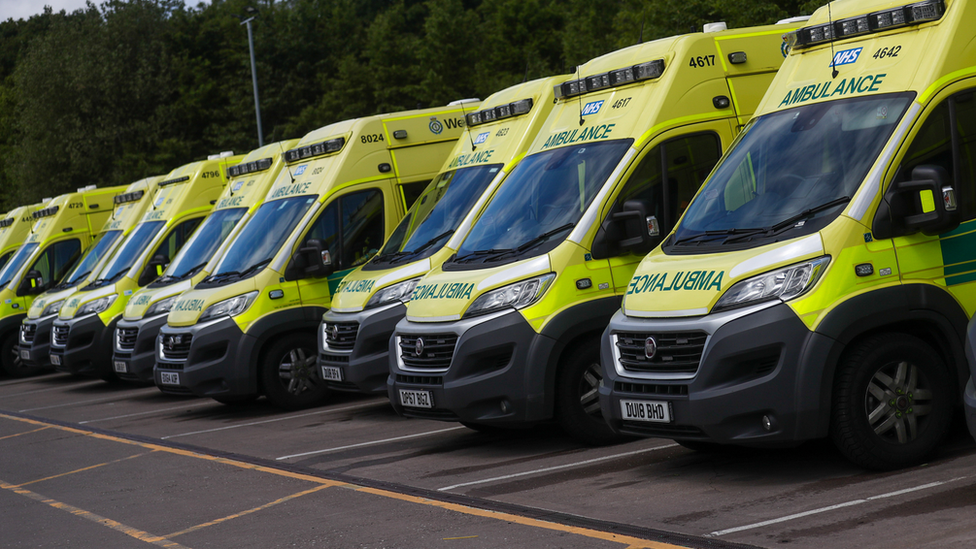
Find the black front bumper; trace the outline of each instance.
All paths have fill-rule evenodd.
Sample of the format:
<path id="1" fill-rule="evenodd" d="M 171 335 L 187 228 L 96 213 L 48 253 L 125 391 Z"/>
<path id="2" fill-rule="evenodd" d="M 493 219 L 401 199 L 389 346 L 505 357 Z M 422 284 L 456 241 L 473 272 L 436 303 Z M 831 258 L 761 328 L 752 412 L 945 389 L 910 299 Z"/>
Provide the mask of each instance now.
<path id="1" fill-rule="evenodd" d="M 400 302 L 393 305 L 351 314 L 328 311 L 318 329 L 318 365 L 320 369 L 324 367 L 337 368 L 341 374 L 341 381 L 326 381 L 329 388 L 334 390 L 375 394 L 385 394 L 387 390 L 387 382 L 390 372 L 390 341 L 398 322 L 404 318 L 406 313 L 406 306 Z M 351 349 L 346 345 L 341 348 L 331 348 L 327 343 L 323 329 L 326 324 L 333 322 L 342 323 L 349 326 L 357 326 L 355 340 Z"/>
<path id="2" fill-rule="evenodd" d="M 784 446 L 826 435 L 827 407 L 822 399 L 822 382 L 827 371 L 827 358 L 834 341 L 808 329 L 787 305 L 769 304 L 690 319 L 642 319 L 616 314 L 602 337 L 601 359 L 604 378 L 599 391 L 603 415 L 614 431 L 632 435 L 760 446 Z M 612 336 L 618 333 L 649 335 L 685 333 L 698 329 L 709 333 L 697 371 L 687 375 L 639 373 L 625 369 L 617 360 Z M 655 402 L 670 408 L 672 420 L 668 423 L 623 419 L 622 400 Z"/>
<path id="3" fill-rule="evenodd" d="M 20 328 L 19 341 L 19 348 L 20 358 L 24 366 L 34 368 L 52 367 L 50 360 L 51 331 L 57 314 L 35 319 L 24 318 Z"/>
<path id="4" fill-rule="evenodd" d="M 152 383 L 154 379 L 153 371 L 156 360 L 156 339 L 161 327 L 166 325 L 167 313 L 133 321 L 123 319 L 118 322 L 113 339 L 113 353 L 112 362 L 115 373 L 121 379 L 146 383 Z M 136 338 L 134 342 L 124 344 L 120 342 L 119 333 L 122 329 L 137 330 Z"/>
<path id="5" fill-rule="evenodd" d="M 107 327 L 97 313 L 67 320 L 57 319 L 53 322 L 53 329 L 60 327 L 68 327 L 67 344 L 62 347 L 52 340 L 50 356 L 57 356 L 58 364 L 54 364 L 57 371 L 99 377 L 111 376 L 113 371 L 111 361 L 115 326 L 121 316 L 111 320 Z M 51 358 L 53 364 L 56 359 Z"/>
<path id="6" fill-rule="evenodd" d="M 391 374 L 388 379 L 388 394 L 395 409 L 399 414 L 410 417 L 500 425 L 524 425 L 551 419 L 553 415 L 551 400 L 547 401 L 545 391 L 547 384 L 546 369 L 555 341 L 535 332 L 521 314 L 511 311 L 447 323 L 421 323 L 402 320 L 389 344 Z M 439 371 L 425 371 L 406 367 L 400 358 L 397 337 L 405 335 L 431 335 L 454 334 L 459 337 L 448 369 Z M 405 407 L 401 403 L 399 390 L 429 391 L 434 408 Z"/>
<path id="7" fill-rule="evenodd" d="M 154 382 L 162 392 L 172 394 L 191 394 L 210 397 L 242 397 L 258 394 L 257 374 L 249 369 L 251 355 L 256 351 L 257 340 L 242 332 L 232 318 L 224 317 L 213 321 L 186 327 L 161 326 L 155 345 L 156 361 L 153 373 Z M 168 356 L 159 343 L 166 335 L 191 336 L 189 349 L 185 356 Z M 168 382 L 163 382 L 163 373 L 176 375 L 179 383 L 173 383 L 174 377 L 167 376 Z"/>

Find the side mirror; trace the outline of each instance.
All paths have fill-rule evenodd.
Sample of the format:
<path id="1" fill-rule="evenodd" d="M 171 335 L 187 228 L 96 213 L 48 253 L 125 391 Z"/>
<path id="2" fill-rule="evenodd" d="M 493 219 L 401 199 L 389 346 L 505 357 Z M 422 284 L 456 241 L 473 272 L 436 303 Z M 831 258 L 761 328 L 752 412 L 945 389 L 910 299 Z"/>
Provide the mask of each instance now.
<path id="1" fill-rule="evenodd" d="M 662 231 L 660 223 L 655 216 L 647 214 L 650 209 L 649 204 L 644 200 L 631 199 L 624 203 L 621 211 L 612 214 L 604 221 L 595 238 L 591 251 L 594 259 L 604 259 L 626 251 L 631 251 L 638 254 L 645 254 L 651 251 L 660 239 Z"/>
<path id="2" fill-rule="evenodd" d="M 30 270 L 22 280 L 16 292 L 18 296 L 33 295 L 37 295 L 42 293 L 46 290 L 42 274 L 36 270 Z"/>
<path id="3" fill-rule="evenodd" d="M 168 256 L 160 255 L 155 255 L 147 264 L 140 276 L 137 282 L 140 286 L 144 286 L 150 283 L 160 276 L 161 276 L 169 262 Z"/>
<path id="4" fill-rule="evenodd" d="M 959 223 L 957 198 L 949 176 L 945 168 L 933 165 L 920 165 L 913 169 L 911 180 L 895 182 L 891 184 L 876 214 L 872 229 L 876 237 L 884 239 L 913 234 L 920 231 L 929 236 L 945 233 L 957 227 Z"/>
<path id="5" fill-rule="evenodd" d="M 319 278 L 327 276 L 335 272 L 329 249 L 325 248 L 320 240 L 313 239 L 308 241 L 304 247 L 298 249 L 293 255 L 290 263 L 285 270 L 285 279 L 289 281 L 305 278 Z"/>

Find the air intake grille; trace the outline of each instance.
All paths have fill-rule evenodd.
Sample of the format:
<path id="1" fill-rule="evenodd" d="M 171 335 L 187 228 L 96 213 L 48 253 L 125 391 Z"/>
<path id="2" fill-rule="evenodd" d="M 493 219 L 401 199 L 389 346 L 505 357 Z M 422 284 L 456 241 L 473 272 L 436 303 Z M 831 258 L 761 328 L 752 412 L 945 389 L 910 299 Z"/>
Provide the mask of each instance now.
<path id="1" fill-rule="evenodd" d="M 707 336 L 705 332 L 689 332 L 685 333 L 666 333 L 662 334 L 640 333 L 618 333 L 616 344 L 619 353 L 621 366 L 627 371 L 659 373 L 696 373 L 702 356 Z M 653 355 L 649 359 L 647 355 L 649 337 L 653 339 Z"/>
<path id="2" fill-rule="evenodd" d="M 52 330 L 52 344 L 62 347 L 66 346 L 68 342 L 68 337 L 70 328 L 66 326 L 55 325 Z"/>
<path id="3" fill-rule="evenodd" d="M 324 325 L 325 340 L 331 350 L 353 350 L 358 332 L 359 324 L 354 322 L 331 322 Z"/>
<path id="4" fill-rule="evenodd" d="M 417 335 L 401 334 L 399 343 L 401 359 L 405 367 L 416 369 L 439 371 L 447 370 L 450 366 L 458 338 L 457 334 L 429 334 Z"/>
<path id="5" fill-rule="evenodd" d="M 125 327 L 123 328 L 117 328 L 116 334 L 117 340 L 117 349 L 125 351 L 134 351 L 138 334 L 138 328 L 134 327 Z"/>
<path id="6" fill-rule="evenodd" d="M 166 360 L 186 360 L 188 357 L 192 340 L 192 334 L 166 334 L 162 336 L 162 357 Z"/>

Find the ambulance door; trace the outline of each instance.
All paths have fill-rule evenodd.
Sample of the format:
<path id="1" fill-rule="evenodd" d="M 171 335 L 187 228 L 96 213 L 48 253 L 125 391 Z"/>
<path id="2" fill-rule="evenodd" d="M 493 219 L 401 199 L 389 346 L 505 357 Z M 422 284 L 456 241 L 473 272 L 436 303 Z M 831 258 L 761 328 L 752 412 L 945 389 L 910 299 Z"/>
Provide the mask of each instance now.
<path id="1" fill-rule="evenodd" d="M 892 182 L 910 180 L 914 169 L 920 165 L 944 167 L 955 193 L 958 218 L 961 222 L 957 228 L 937 236 L 926 236 L 921 233 L 892 239 L 902 280 L 909 283 L 922 281 L 943 285 L 953 294 L 971 317 L 976 311 L 976 214 L 976 81 L 971 79 L 947 88 L 930 102 L 908 143 L 902 158 L 896 162 Z M 943 196 L 934 196 L 930 200 L 942 200 Z M 923 210 L 930 210 L 932 206 L 926 207 L 923 200 Z"/>
<path id="2" fill-rule="evenodd" d="M 648 231 L 656 245 L 662 241 L 671 231 L 704 181 L 720 158 L 724 147 L 734 138 L 726 120 L 688 126 L 662 134 L 653 144 L 645 148 L 644 154 L 615 199 L 606 217 L 621 210 L 627 200 L 639 200 L 644 203 L 648 216 Z M 609 263 L 616 293 L 624 293 L 638 264 L 647 251 L 638 253 L 628 251 L 611 256 Z"/>
<path id="3" fill-rule="evenodd" d="M 30 267 L 27 272 L 35 271 L 40 274 L 41 282 L 31 289 L 31 295 L 38 295 L 51 288 L 67 274 L 81 255 L 82 246 L 80 239 L 69 239 L 56 242 L 47 247 L 34 263 Z"/>
<path id="4" fill-rule="evenodd" d="M 345 275 L 371 258 L 383 244 L 386 233 L 386 206 L 394 204 L 390 185 L 360 187 L 336 196 L 324 209 L 299 244 L 299 248 L 305 247 L 310 239 L 322 242 L 323 251 L 328 250 L 328 256 L 332 263 L 333 273 L 327 277 L 300 279 L 297 283 L 303 306 L 317 305 L 327 307 L 331 304 L 331 296 Z"/>

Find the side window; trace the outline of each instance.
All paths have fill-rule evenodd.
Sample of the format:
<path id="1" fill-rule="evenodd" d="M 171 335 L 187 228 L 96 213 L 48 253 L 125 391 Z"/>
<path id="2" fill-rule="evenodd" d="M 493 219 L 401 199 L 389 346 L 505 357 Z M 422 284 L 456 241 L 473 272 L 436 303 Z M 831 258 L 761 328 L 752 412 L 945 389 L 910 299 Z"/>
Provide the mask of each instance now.
<path id="1" fill-rule="evenodd" d="M 669 232 L 721 156 L 720 140 L 716 134 L 706 133 L 673 139 L 655 147 L 646 154 L 624 187 L 616 202 L 620 207 L 628 200 L 636 199 L 645 201 L 648 213 L 657 219 L 661 236 Z"/>
<path id="2" fill-rule="evenodd" d="M 403 197 L 405 206 L 405 210 L 409 210 L 421 195 L 431 181 L 432 180 L 421 181 L 401 184 L 400 187 Z"/>
<path id="3" fill-rule="evenodd" d="M 175 227 L 154 252 L 153 256 L 160 255 L 165 256 L 168 260 L 172 260 L 192 234 L 203 218 L 195 218 L 183 222 Z"/>
<path id="4" fill-rule="evenodd" d="M 0 256 L 0 269 L 1 271 L 3 267 L 12 256 L 15 250 L 13 250 L 1 255 Z"/>
<path id="5" fill-rule="evenodd" d="M 934 165 L 943 167 L 949 175 L 957 192 L 957 199 L 960 205 L 961 221 L 976 218 L 976 157 L 976 100 L 974 92 L 968 91 L 953 96 L 940 104 L 931 112 L 910 145 L 902 161 L 896 180 L 902 181 L 911 179 L 913 170 L 919 165 Z M 955 123 L 955 135 L 953 131 L 953 119 Z"/>
<path id="6" fill-rule="evenodd" d="M 58 242 L 47 248 L 30 269 L 38 271 L 43 279 L 43 287 L 47 288 L 64 277 L 80 256 L 81 250 L 80 240 L 72 239 Z"/>
<path id="7" fill-rule="evenodd" d="M 309 240 L 316 239 L 322 242 L 324 249 L 328 249 L 336 270 L 344 270 L 358 266 L 366 262 L 380 247 L 383 243 L 385 231 L 384 222 L 384 208 L 382 192 L 376 188 L 344 195 L 331 202 L 320 215 L 302 241 L 302 248 Z"/>

